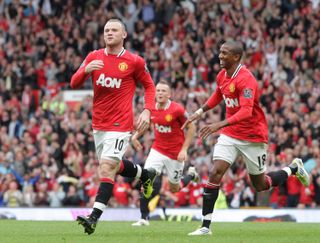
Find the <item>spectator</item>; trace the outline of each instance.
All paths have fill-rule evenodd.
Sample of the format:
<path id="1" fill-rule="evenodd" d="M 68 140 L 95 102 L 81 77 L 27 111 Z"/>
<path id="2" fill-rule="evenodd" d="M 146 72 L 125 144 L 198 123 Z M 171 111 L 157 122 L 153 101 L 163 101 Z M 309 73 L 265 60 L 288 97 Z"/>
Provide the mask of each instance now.
<path id="1" fill-rule="evenodd" d="M 57 183 L 56 182 L 53 186 L 53 187 L 52 191 L 49 191 L 48 196 L 49 206 L 52 207 L 61 207 L 63 205 L 62 202 L 63 201 L 65 197 L 65 193 L 62 189 L 61 185 L 60 185 Z"/>
<path id="2" fill-rule="evenodd" d="M 80 197 L 77 193 L 77 189 L 74 185 L 70 185 L 68 189 L 68 191 L 65 197 L 62 202 L 64 206 L 80 206 L 81 201 Z"/>
<path id="3" fill-rule="evenodd" d="M 16 181 L 11 181 L 9 184 L 8 190 L 4 193 L 3 198 L 4 203 L 9 207 L 18 207 L 23 205 L 23 195 L 21 191 L 19 190 L 18 189 L 18 185 Z"/>

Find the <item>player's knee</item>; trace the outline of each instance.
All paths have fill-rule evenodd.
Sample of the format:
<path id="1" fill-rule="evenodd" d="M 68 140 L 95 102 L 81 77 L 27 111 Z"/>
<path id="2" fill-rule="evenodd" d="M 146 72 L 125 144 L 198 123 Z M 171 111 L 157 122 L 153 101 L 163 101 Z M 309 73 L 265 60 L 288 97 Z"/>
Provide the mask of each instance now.
<path id="1" fill-rule="evenodd" d="M 172 187 L 174 188 L 170 188 L 170 191 L 173 193 L 179 192 L 180 188 L 178 187 Z"/>
<path id="2" fill-rule="evenodd" d="M 220 183 L 224 174 L 224 171 L 222 169 L 215 167 L 214 167 L 210 173 L 210 182 L 219 183 Z"/>
<path id="3" fill-rule="evenodd" d="M 118 168 L 118 163 L 116 161 L 103 159 L 100 162 L 99 169 L 99 173 L 101 178 L 113 178 L 115 176 L 117 168 Z"/>
<path id="4" fill-rule="evenodd" d="M 253 186 L 256 192 L 261 192 L 266 190 L 266 186 L 263 184 L 259 184 L 261 183 L 257 184 L 253 184 Z"/>
<path id="5" fill-rule="evenodd" d="M 179 191 L 180 189 L 180 185 L 178 184 L 170 184 L 169 190 L 171 191 L 169 192 L 175 193 Z"/>

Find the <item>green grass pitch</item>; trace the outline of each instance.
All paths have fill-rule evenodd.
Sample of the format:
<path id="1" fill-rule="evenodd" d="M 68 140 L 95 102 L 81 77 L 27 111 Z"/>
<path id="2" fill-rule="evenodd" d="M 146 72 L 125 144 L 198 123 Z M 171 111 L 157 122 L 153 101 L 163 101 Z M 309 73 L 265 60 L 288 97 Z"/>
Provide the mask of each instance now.
<path id="1" fill-rule="evenodd" d="M 109 222 L 105 221 L 99 222 L 95 233 L 89 236 L 83 233 L 82 227 L 75 222 L 57 221 L 28 221 L 0 220 L 0 243 L 13 243 L 17 242 L 26 243 L 35 243 L 66 242 L 83 243 L 88 242 L 93 243 L 98 242 L 127 243 L 152 243 L 163 242 L 167 243 L 176 242 L 187 242 L 191 243 L 206 242 L 226 242 L 230 243 L 237 242 L 253 243 L 268 242 L 304 242 L 308 243 L 315 242 L 320 242 L 320 224 L 302 223 L 253 223 L 249 222 L 241 223 L 215 223 L 212 225 L 213 233 L 211 236 L 187 236 L 188 233 L 194 230 L 199 226 L 199 222 L 174 222 L 152 221 L 150 227 L 132 227 L 130 222 Z"/>

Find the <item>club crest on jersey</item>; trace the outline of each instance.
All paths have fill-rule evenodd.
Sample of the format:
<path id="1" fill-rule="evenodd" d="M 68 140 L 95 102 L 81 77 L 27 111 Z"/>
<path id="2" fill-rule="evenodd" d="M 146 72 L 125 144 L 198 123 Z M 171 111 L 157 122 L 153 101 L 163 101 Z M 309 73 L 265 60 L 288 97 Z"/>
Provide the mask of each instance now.
<path id="1" fill-rule="evenodd" d="M 172 121 L 173 118 L 171 114 L 167 114 L 165 117 L 165 120 L 168 122 Z"/>
<path id="2" fill-rule="evenodd" d="M 231 83 L 229 86 L 229 91 L 232 93 L 234 93 L 235 89 L 235 87 L 234 83 Z"/>
<path id="3" fill-rule="evenodd" d="M 129 68 L 128 67 L 127 63 L 123 62 L 119 63 L 118 67 L 120 71 L 124 72 L 125 71 Z"/>

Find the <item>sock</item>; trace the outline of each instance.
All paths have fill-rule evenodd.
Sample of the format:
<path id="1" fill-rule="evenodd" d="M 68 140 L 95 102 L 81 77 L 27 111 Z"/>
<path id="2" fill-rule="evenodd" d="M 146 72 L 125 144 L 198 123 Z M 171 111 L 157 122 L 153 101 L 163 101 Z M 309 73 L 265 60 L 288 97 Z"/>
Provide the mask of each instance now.
<path id="1" fill-rule="evenodd" d="M 91 216 L 95 217 L 97 220 L 102 215 L 103 211 L 106 207 L 107 204 L 109 200 L 112 195 L 113 190 L 114 182 L 112 179 L 106 178 L 102 178 L 100 184 L 96 197 L 95 202 L 93 206 L 93 210 L 91 214 Z"/>
<path id="2" fill-rule="evenodd" d="M 142 169 L 141 166 L 130 161 L 125 159 L 122 159 L 120 163 L 120 167 L 118 173 L 119 174 L 124 177 L 135 178 L 140 178 L 142 182 L 148 180 L 148 172 L 146 169 Z"/>
<path id="3" fill-rule="evenodd" d="M 162 209 L 165 219 L 167 220 L 168 217 L 166 213 L 166 207 L 164 206 L 163 205 Z"/>
<path id="4" fill-rule="evenodd" d="M 209 228 L 211 223 L 213 210 L 214 210 L 214 206 L 216 201 L 218 197 L 220 184 L 216 184 L 208 182 L 207 183 L 204 189 L 203 197 L 203 201 L 202 212 L 203 218 L 202 227 L 206 227 Z"/>
<path id="5" fill-rule="evenodd" d="M 144 182 L 148 180 L 149 179 L 148 170 L 146 169 L 141 169 L 141 176 L 139 177 L 142 182 Z"/>
<path id="6" fill-rule="evenodd" d="M 149 216 L 149 209 L 148 207 L 149 199 L 144 198 L 144 196 L 141 196 L 140 199 L 140 206 L 141 218 L 147 220 L 148 220 Z"/>
<path id="7" fill-rule="evenodd" d="M 283 170 L 288 171 L 285 169 L 289 168 L 292 174 L 295 175 L 298 169 L 298 166 L 295 164 L 291 164 L 287 167 L 283 168 Z M 289 174 L 288 176 L 290 176 Z"/>
<path id="8" fill-rule="evenodd" d="M 137 165 L 130 161 L 125 159 L 124 159 L 120 161 L 120 167 L 118 173 L 119 174 L 124 177 L 135 178 L 140 178 L 141 174 L 141 169 L 140 165 Z"/>
<path id="9" fill-rule="evenodd" d="M 190 181 L 194 179 L 194 176 L 192 175 L 186 175 L 182 177 L 181 180 L 181 188 L 184 187 L 186 187 L 190 182 Z"/>
<path id="10" fill-rule="evenodd" d="M 270 179 L 271 177 L 271 185 L 272 187 L 277 186 L 283 183 L 288 179 L 288 175 L 286 171 L 282 170 L 278 170 L 280 171 L 269 172 L 267 175 Z"/>

